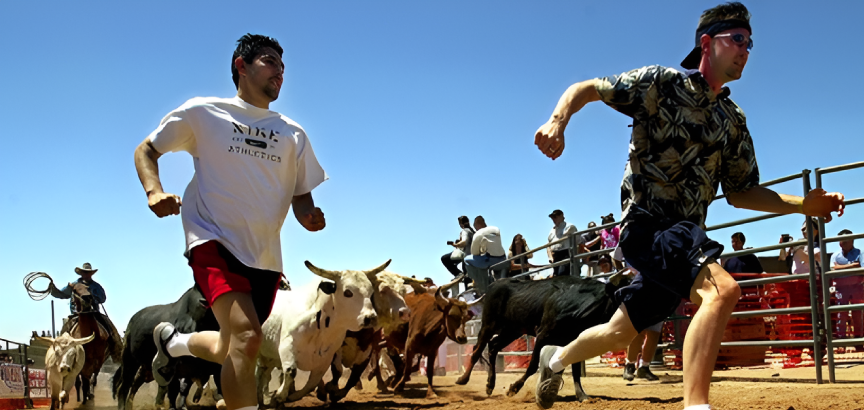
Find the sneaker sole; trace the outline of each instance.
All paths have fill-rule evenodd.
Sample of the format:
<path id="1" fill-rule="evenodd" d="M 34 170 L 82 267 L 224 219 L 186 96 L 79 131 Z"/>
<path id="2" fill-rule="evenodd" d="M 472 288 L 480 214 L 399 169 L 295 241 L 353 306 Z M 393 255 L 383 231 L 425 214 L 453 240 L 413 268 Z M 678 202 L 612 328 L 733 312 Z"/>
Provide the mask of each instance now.
<path id="1" fill-rule="evenodd" d="M 544 380 L 553 381 L 556 379 L 561 379 L 555 382 L 559 384 L 563 379 L 561 374 L 556 374 L 548 367 L 549 359 L 551 359 L 551 355 L 557 350 L 557 346 L 544 346 L 540 355 L 539 373 L 537 383 L 535 389 L 535 404 L 541 409 L 549 409 L 554 405 L 555 399 L 546 402 L 541 399 L 541 393 L 540 389 L 541 385 Z M 551 351 L 551 353 L 544 354 L 544 351 Z"/>
<path id="2" fill-rule="evenodd" d="M 169 365 L 171 360 L 169 355 L 164 350 L 163 343 L 160 336 L 164 327 L 166 326 L 160 323 L 154 330 L 153 337 L 157 352 L 152 363 L 152 372 L 154 379 L 159 386 L 166 387 L 173 380 L 173 376 L 167 379 L 157 370 Z"/>

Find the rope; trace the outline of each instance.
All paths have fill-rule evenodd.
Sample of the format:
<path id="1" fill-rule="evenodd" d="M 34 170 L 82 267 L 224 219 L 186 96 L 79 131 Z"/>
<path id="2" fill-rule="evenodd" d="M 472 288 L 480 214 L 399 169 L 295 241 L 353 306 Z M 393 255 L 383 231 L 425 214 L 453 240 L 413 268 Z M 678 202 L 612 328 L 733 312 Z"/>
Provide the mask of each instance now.
<path id="1" fill-rule="evenodd" d="M 53 280 L 51 278 L 47 273 L 41 272 L 31 272 L 24 277 L 23 283 L 31 299 L 38 301 L 45 299 L 50 293 L 51 285 L 53 284 Z M 33 282 L 37 280 L 38 279 L 47 278 L 50 282 L 48 287 L 44 290 L 38 290 L 33 288 Z"/>

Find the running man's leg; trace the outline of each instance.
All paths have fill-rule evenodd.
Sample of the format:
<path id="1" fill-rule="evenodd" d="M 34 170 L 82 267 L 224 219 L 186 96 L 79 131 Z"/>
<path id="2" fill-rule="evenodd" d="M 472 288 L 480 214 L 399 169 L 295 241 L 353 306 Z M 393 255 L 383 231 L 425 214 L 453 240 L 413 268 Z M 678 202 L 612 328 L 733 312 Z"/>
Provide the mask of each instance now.
<path id="1" fill-rule="evenodd" d="M 702 268 L 694 283 L 690 297 L 692 302 L 700 305 L 689 326 L 687 336 L 684 341 L 683 359 L 684 377 L 684 407 L 709 404 L 709 390 L 711 378 L 727 323 L 741 294 L 740 288 L 735 280 L 717 263 L 712 263 Z"/>
<path id="2" fill-rule="evenodd" d="M 559 347 L 550 345 L 544 346 L 540 353 L 539 366 L 539 375 L 535 392 L 535 402 L 541 408 L 546 409 L 551 407 L 563 382 L 561 376 L 566 367 L 599 355 L 611 350 L 617 350 L 625 348 L 638 333 L 631 322 L 626 307 L 622 303 L 608 323 L 595 326 L 582 332 L 576 340 L 563 347 Z"/>
<path id="3" fill-rule="evenodd" d="M 603 354 L 609 351 L 614 351 L 626 348 L 638 334 L 631 321 L 626 308 L 622 303 L 608 323 L 595 326 L 581 333 L 577 339 L 565 346 L 561 347 L 557 356 L 561 366 L 559 370 L 556 365 L 553 371 L 559 371 L 568 366 Z"/>

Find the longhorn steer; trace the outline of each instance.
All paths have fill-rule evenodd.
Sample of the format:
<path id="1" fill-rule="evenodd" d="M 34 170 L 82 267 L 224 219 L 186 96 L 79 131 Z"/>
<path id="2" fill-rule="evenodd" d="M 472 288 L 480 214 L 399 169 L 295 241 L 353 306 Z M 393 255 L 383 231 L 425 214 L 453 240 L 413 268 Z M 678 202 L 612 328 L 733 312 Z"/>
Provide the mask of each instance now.
<path id="1" fill-rule="evenodd" d="M 480 358 L 485 347 L 489 346 L 489 363 L 495 363 L 498 352 L 522 335 L 536 336 L 532 358 L 524 375 L 511 386 L 506 394 L 510 397 L 520 390 L 526 379 L 537 371 L 540 351 L 545 345 L 565 345 L 574 340 L 586 329 L 607 322 L 618 308 L 612 297 L 620 276 L 613 276 L 608 285 L 594 279 L 583 279 L 573 276 L 560 276 L 537 281 L 524 278 L 498 280 L 491 285 L 486 295 L 481 316 L 482 322 L 470 364 L 464 373 L 455 383 L 462 385 L 467 384 L 473 367 Z M 580 402 L 588 398 L 582 388 L 580 362 L 572 365 L 576 397 Z M 496 377 L 494 365 L 489 365 L 486 395 L 492 395 Z"/>
<path id="2" fill-rule="evenodd" d="M 347 330 L 358 331 L 363 328 L 375 327 L 378 323 L 378 317 L 371 302 L 372 286 L 370 279 L 386 268 L 390 261 L 370 271 L 329 271 L 318 268 L 306 261 L 306 265 L 313 273 L 327 280 L 315 281 L 295 291 L 281 291 L 277 293 L 272 313 L 262 326 L 263 338 L 259 351 L 256 373 L 259 405 L 264 405 L 264 393 L 269 385 L 272 368 L 281 368 L 283 375 L 281 384 L 271 399 L 270 405 L 298 400 L 318 386 L 344 340 Z M 300 390 L 295 389 L 295 378 L 297 369 L 310 372 L 306 385 Z"/>
<path id="3" fill-rule="evenodd" d="M 388 352 L 397 369 L 395 392 L 399 393 L 403 391 L 406 383 L 410 376 L 414 355 L 422 355 L 427 357 L 427 392 L 426 397 L 431 399 L 437 397 L 433 389 L 434 365 L 438 350 L 445 339 L 449 338 L 459 344 L 465 344 L 468 340 L 463 326 L 473 315 L 470 309 L 473 305 L 479 303 L 483 298 L 478 299 L 470 304 L 455 298 L 445 298 L 442 292 L 462 281 L 461 275 L 448 284 L 438 288 L 433 295 L 417 292 L 422 291 L 420 287 L 415 287 L 415 293 L 407 294 L 405 299 L 412 313 L 409 323 L 403 325 L 386 337 Z M 397 353 L 404 353 L 404 358 L 400 360 Z"/>
<path id="4" fill-rule="evenodd" d="M 73 386 L 85 363 L 85 351 L 83 345 L 93 340 L 96 334 L 80 339 L 72 338 L 69 333 L 65 333 L 55 339 L 43 337 L 36 337 L 50 344 L 45 357 L 45 364 L 47 372 L 47 379 L 51 394 L 51 410 L 56 410 L 58 403 L 61 410 L 69 400 L 69 391 Z"/>
<path id="5" fill-rule="evenodd" d="M 340 351 L 334 357 L 334 361 L 331 366 L 332 380 L 325 386 L 319 386 L 318 395 L 319 400 L 326 401 L 328 392 L 330 402 L 337 402 L 346 396 L 350 390 L 359 383 L 361 375 L 367 367 L 372 357 L 377 357 L 382 337 L 389 334 L 400 325 L 409 321 L 411 313 L 404 299 L 406 292 L 406 284 L 418 285 L 426 282 L 412 278 L 406 277 L 388 271 L 384 271 L 369 277 L 373 287 L 372 302 L 378 317 L 378 326 L 357 331 L 348 331 Z M 339 389 L 339 381 L 343 372 L 343 367 L 349 368 L 351 372 L 345 387 Z"/>

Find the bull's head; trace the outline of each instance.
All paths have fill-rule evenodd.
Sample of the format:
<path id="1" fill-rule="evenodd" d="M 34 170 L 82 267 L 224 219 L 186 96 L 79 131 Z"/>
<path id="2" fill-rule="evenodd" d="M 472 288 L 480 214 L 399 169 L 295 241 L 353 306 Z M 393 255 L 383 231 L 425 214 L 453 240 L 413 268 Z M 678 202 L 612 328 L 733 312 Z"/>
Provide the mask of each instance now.
<path id="1" fill-rule="evenodd" d="M 373 290 L 372 283 L 369 278 L 383 271 L 392 262 L 389 260 L 383 264 L 371 270 L 361 271 L 346 270 L 340 271 L 331 271 L 318 268 L 306 260 L 305 264 L 310 271 L 319 276 L 332 282 L 322 281 L 319 285 L 319 291 L 331 296 L 335 312 L 332 317 L 336 320 L 341 320 L 346 322 L 339 324 L 352 331 L 358 331 L 363 328 L 374 327 L 378 326 L 378 316 L 371 301 Z"/>
<path id="2" fill-rule="evenodd" d="M 54 368 L 62 374 L 66 374 L 73 371 L 73 369 L 82 367 L 84 359 L 82 346 L 95 338 L 95 333 L 85 338 L 76 339 L 70 336 L 68 332 L 54 339 L 45 337 L 38 337 L 36 338 L 51 344 L 45 356 L 46 364 L 46 368 Z"/>
<path id="3" fill-rule="evenodd" d="M 378 315 L 380 326 L 385 329 L 385 334 L 397 326 L 410 320 L 411 312 L 404 299 L 406 292 L 406 286 L 415 283 L 425 283 L 413 278 L 402 276 L 386 270 L 375 275 L 370 275 L 369 278 L 373 287 L 373 295 L 372 299 L 373 305 Z"/>
<path id="4" fill-rule="evenodd" d="M 450 288 L 459 283 L 462 279 L 462 275 L 449 283 L 438 288 L 435 293 L 436 307 L 443 312 L 445 329 L 449 338 L 454 341 L 460 344 L 465 344 L 467 341 L 467 336 L 465 332 L 465 323 L 475 315 L 470 309 L 482 301 L 483 296 L 469 303 L 455 298 L 448 298 L 443 295 Z"/>

